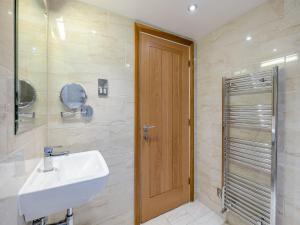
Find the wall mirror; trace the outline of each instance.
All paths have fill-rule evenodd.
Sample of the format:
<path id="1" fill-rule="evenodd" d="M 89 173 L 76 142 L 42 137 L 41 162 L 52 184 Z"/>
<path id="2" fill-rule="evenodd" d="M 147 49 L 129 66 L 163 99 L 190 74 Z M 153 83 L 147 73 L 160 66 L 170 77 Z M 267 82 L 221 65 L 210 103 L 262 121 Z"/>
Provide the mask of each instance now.
<path id="1" fill-rule="evenodd" d="M 47 43 L 48 27 L 47 8 L 46 1 L 42 0 L 15 0 L 15 133 L 18 134 L 30 130 L 47 122 Z"/>
<path id="2" fill-rule="evenodd" d="M 92 120 L 93 112 L 93 108 L 90 106 L 85 104 L 87 100 L 87 94 L 85 89 L 81 84 L 75 83 L 71 83 L 63 86 L 60 93 L 60 98 L 61 102 L 67 110 L 67 112 L 61 112 L 61 117 L 64 119 L 70 118 L 74 118 L 76 115 L 80 115 L 82 119 L 86 122 L 88 122 Z"/>
<path id="3" fill-rule="evenodd" d="M 23 80 L 18 80 L 18 106 L 20 111 L 22 111 L 22 109 L 27 109 L 33 107 L 35 103 L 36 99 L 36 91 L 34 87 L 30 83 L 30 82 Z"/>
<path id="4" fill-rule="evenodd" d="M 79 84 L 75 83 L 70 83 L 72 84 L 66 84 L 61 90 L 60 95 L 60 99 L 64 106 L 69 110 L 75 111 L 76 110 L 80 109 L 85 103 L 87 99 L 87 95 L 85 90 L 83 86 Z"/>

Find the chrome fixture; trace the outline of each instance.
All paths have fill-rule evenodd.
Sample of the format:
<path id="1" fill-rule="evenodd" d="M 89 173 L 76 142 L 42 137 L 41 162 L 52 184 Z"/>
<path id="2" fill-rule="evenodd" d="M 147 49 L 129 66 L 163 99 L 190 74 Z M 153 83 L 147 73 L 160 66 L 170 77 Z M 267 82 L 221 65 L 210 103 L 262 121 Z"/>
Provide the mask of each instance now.
<path id="1" fill-rule="evenodd" d="M 143 129 L 143 133 L 144 131 L 143 137 L 145 141 L 149 141 L 150 139 L 149 134 L 149 130 L 154 128 L 157 126 L 149 125 L 144 125 Z"/>
<path id="2" fill-rule="evenodd" d="M 40 121 L 35 121 L 36 116 L 36 112 L 33 111 L 37 96 L 35 88 L 33 87 L 31 83 L 25 80 L 18 80 L 16 94 L 15 121 L 15 131 L 19 133 L 23 132 L 29 129 L 37 123 Z"/>
<path id="3" fill-rule="evenodd" d="M 80 116 L 87 121 L 90 121 L 92 119 L 93 113 L 93 108 L 91 106 L 87 105 L 83 105 L 80 109 L 80 111 L 76 112 L 77 111 L 73 112 L 75 111 L 67 112 L 61 112 L 61 118 L 66 118 L 75 117 L 73 116 L 80 114 L 78 115 L 82 115 Z"/>
<path id="4" fill-rule="evenodd" d="M 19 80 L 18 83 L 18 92 L 19 96 L 18 101 L 18 105 L 19 109 L 21 109 L 32 108 L 35 102 L 36 102 L 37 96 L 36 91 L 34 87 L 29 81 L 25 80 Z"/>
<path id="5" fill-rule="evenodd" d="M 25 112 L 27 113 L 20 113 L 18 114 L 20 118 L 22 118 L 25 119 L 23 118 L 34 119 L 36 117 L 36 113 L 34 112 L 27 112 L 29 113 Z"/>
<path id="6" fill-rule="evenodd" d="M 231 126 L 248 127 L 257 128 L 270 129 L 272 124 L 272 109 L 271 105 L 235 105 L 233 106 L 225 106 L 224 117 L 224 119 L 226 123 L 226 125 Z"/>
<path id="7" fill-rule="evenodd" d="M 272 73 L 268 72 L 259 72 L 261 73 L 243 75 L 230 78 L 225 78 L 224 81 L 224 90 L 226 95 L 238 95 L 242 94 L 261 93 L 267 93 L 267 92 L 271 93 L 273 89 L 273 78 Z"/>
<path id="8" fill-rule="evenodd" d="M 74 224 L 73 219 L 73 212 L 72 208 L 68 208 L 70 209 L 67 209 L 67 213 L 64 220 L 60 221 L 56 223 L 47 224 L 48 218 L 46 217 L 41 218 L 33 221 L 32 224 L 33 225 L 72 225 Z"/>
<path id="9" fill-rule="evenodd" d="M 68 111 L 69 112 L 61 112 L 61 118 L 71 118 L 79 114 L 83 118 L 87 121 L 91 121 L 93 114 L 93 108 L 90 106 L 85 104 L 87 100 L 87 95 L 84 87 L 80 84 L 75 83 L 72 83 L 64 85 L 60 93 L 60 99 L 62 103 Z"/>
<path id="10" fill-rule="evenodd" d="M 44 165 L 43 172 L 47 172 L 55 170 L 54 169 L 52 161 L 52 157 L 59 156 L 68 155 L 69 153 L 68 151 L 56 153 L 52 152 L 54 151 L 54 148 L 60 148 L 63 146 L 50 146 L 48 147 L 44 147 Z"/>
<path id="11" fill-rule="evenodd" d="M 274 67 L 272 70 L 243 75 L 230 78 L 223 78 L 223 160 L 223 179 L 222 196 L 223 213 L 232 212 L 251 225 L 276 225 L 276 194 L 277 172 L 277 108 L 278 76 L 278 67 Z M 260 174 L 265 180 L 260 180 L 255 176 L 248 175 L 256 173 Z M 249 105 L 249 98 L 251 103 L 256 102 L 252 105 Z M 242 105 L 245 100 L 248 104 Z M 266 179 L 271 181 L 268 185 Z"/>

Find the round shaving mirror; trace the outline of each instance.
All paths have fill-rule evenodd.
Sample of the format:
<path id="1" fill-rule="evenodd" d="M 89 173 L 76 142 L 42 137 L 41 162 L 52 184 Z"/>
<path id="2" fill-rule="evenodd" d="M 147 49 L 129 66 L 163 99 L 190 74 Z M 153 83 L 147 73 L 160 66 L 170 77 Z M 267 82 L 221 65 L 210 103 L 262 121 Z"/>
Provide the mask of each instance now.
<path id="1" fill-rule="evenodd" d="M 67 84 L 64 86 L 63 87 L 60 93 L 60 99 L 64 106 L 70 110 L 77 110 L 81 108 L 85 103 L 87 99 L 87 95 L 85 90 L 83 86 L 79 84 L 75 83 L 70 83 L 72 84 Z"/>
<path id="2" fill-rule="evenodd" d="M 32 107 L 36 100 L 36 92 L 33 86 L 27 81 L 23 80 L 19 80 L 18 85 L 18 92 L 19 96 L 18 103 L 18 107 L 21 109 L 29 108 Z"/>

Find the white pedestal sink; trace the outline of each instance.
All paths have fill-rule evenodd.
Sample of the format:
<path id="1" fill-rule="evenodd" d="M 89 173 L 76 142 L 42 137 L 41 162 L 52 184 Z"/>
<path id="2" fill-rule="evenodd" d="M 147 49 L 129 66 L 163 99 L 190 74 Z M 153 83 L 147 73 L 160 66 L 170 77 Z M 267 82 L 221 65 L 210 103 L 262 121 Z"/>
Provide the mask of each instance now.
<path id="1" fill-rule="evenodd" d="M 55 169 L 49 172 L 43 172 L 43 160 L 41 160 L 18 193 L 18 197 L 19 211 L 21 215 L 24 215 L 26 222 L 50 215 L 64 210 L 82 205 L 88 201 L 104 188 L 108 178 L 109 170 L 104 159 L 99 151 L 89 151 L 87 152 L 76 153 L 63 156 L 53 157 L 53 165 Z"/>

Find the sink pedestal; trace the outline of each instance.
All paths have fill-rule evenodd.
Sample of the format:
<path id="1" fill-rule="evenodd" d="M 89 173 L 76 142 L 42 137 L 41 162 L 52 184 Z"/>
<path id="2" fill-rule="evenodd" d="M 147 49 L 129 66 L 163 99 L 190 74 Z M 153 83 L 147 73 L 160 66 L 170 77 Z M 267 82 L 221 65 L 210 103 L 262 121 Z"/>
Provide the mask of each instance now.
<path id="1" fill-rule="evenodd" d="M 65 219 L 57 223 L 47 224 L 47 217 L 44 217 L 33 221 L 32 224 L 33 225 L 73 225 L 73 212 L 72 208 L 68 208 L 70 209 L 67 209 L 67 213 Z"/>

